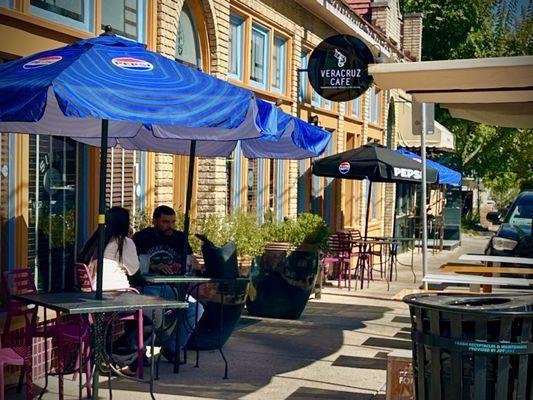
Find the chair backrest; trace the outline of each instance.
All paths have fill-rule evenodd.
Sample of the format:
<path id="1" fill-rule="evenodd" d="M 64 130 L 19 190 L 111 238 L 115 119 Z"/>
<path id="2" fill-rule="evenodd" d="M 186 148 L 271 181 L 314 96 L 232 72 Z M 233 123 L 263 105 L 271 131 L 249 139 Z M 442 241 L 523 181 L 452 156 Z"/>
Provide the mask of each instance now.
<path id="1" fill-rule="evenodd" d="M 329 252 L 334 254 L 336 253 L 349 252 L 351 248 L 350 245 L 350 238 L 348 234 L 344 232 L 333 232 L 328 239 L 327 243 L 329 250 Z"/>
<path id="2" fill-rule="evenodd" d="M 95 283 L 92 276 L 91 272 L 89 268 L 86 264 L 82 263 L 75 263 L 75 269 L 76 281 L 78 289 L 83 292 L 91 292 L 95 290 Z"/>
<path id="3" fill-rule="evenodd" d="M 362 236 L 359 230 L 354 229 L 349 231 L 350 239 L 353 240 L 361 240 L 362 238 Z"/>
<path id="4" fill-rule="evenodd" d="M 27 325 L 34 327 L 36 322 L 37 311 L 37 307 L 30 308 L 24 303 L 17 301 L 12 298 L 13 295 L 31 294 L 37 292 L 35 285 L 32 271 L 29 269 L 17 269 L 15 270 L 2 272 L 2 288 L 7 297 L 7 305 L 6 316 L 4 324 L 4 329 L 2 335 L 3 342 L 9 345 L 16 343 L 20 343 L 21 338 L 19 334 L 12 332 L 11 325 L 13 318 L 23 316 Z"/>
<path id="5" fill-rule="evenodd" d="M 35 284 L 32 271 L 29 269 L 17 269 L 10 271 L 2 271 L 2 286 L 7 296 L 9 302 L 12 295 L 19 294 L 29 294 L 37 292 Z"/>

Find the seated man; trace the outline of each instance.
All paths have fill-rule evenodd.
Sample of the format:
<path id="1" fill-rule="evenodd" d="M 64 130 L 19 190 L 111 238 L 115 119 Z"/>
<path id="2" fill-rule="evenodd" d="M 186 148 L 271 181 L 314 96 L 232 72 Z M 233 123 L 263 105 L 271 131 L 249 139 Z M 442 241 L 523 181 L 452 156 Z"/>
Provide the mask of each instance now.
<path id="1" fill-rule="evenodd" d="M 167 206 L 159 206 L 153 212 L 153 227 L 146 228 L 136 233 L 133 237 L 139 255 L 142 273 L 153 273 L 170 275 L 182 273 L 182 267 L 191 268 L 197 268 L 198 264 L 188 243 L 184 243 L 186 239 L 183 233 L 175 229 L 176 215 L 174 210 Z M 203 314 L 203 306 L 199 303 L 196 311 L 196 301 L 191 295 L 186 300 L 190 303 L 184 321 L 180 321 L 179 332 L 180 332 L 179 345 L 180 350 L 185 346 L 197 322 Z M 171 330 L 163 332 L 162 343 L 162 353 L 167 359 L 172 357 L 176 352 L 176 331 Z M 175 300 L 175 293 L 169 285 L 146 285 L 143 289 L 144 294 L 153 295 Z M 162 322 L 161 318 L 154 320 L 155 327 L 160 326 Z M 186 248 L 186 257 L 184 253 L 184 244 Z M 198 320 L 194 319 L 197 311 Z"/>

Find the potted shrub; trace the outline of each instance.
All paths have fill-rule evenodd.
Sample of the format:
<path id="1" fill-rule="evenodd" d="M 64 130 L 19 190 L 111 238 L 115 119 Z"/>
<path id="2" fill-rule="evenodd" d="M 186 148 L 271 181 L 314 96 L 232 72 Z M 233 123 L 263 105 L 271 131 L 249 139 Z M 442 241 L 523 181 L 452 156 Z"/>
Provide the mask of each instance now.
<path id="1" fill-rule="evenodd" d="M 201 284 L 198 294 L 199 300 L 204 307 L 204 313 L 188 343 L 188 347 L 194 349 L 207 350 L 219 348 L 219 343 L 223 345 L 231 335 L 243 311 L 248 285 L 248 280 L 241 280 L 229 283 Z M 249 277 L 253 257 L 263 253 L 264 243 L 261 229 L 257 223 L 257 217 L 251 214 L 237 213 L 226 217 L 211 215 L 197 223 L 196 231 L 204 235 L 216 245 L 220 246 L 231 240 L 235 242 L 239 261 L 239 269 L 241 277 Z M 223 316 L 222 325 L 220 321 L 221 312 Z M 195 244 L 191 244 L 194 248 Z"/>
<path id="2" fill-rule="evenodd" d="M 316 282 L 319 269 L 319 252 L 325 250 L 327 239 L 330 233 L 329 228 L 319 216 L 309 213 L 299 214 L 296 219 L 278 223 L 268 222 L 263 227 L 265 236 L 272 241 L 265 247 L 265 251 L 252 269 L 251 278 L 251 284 L 246 304 L 249 314 L 256 316 L 290 319 L 298 319 L 303 311 Z"/>

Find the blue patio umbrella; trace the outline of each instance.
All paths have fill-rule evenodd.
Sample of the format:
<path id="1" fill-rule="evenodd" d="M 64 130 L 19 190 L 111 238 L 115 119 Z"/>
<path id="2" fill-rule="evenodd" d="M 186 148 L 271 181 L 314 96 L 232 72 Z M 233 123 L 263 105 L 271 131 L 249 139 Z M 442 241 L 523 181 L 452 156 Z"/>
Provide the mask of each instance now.
<path id="1" fill-rule="evenodd" d="M 330 136 L 318 128 L 289 116 L 269 103 L 256 99 L 253 92 L 233 85 L 146 49 L 145 45 L 115 36 L 107 32 L 99 37 L 79 41 L 65 47 L 40 53 L 0 65 L 0 131 L 65 136 L 104 148 L 119 144 L 125 148 L 191 155 L 186 213 L 188 217 L 195 154 L 203 156 L 225 156 L 231 153 L 238 140 L 251 140 L 243 148 L 245 155 L 276 156 L 275 147 L 281 158 L 286 158 L 293 149 L 294 157 L 318 154 L 325 148 Z M 99 213 L 98 222 L 99 237 L 96 299 L 102 299 L 102 276 L 105 217 L 106 152 L 101 152 Z M 186 217 L 185 229 L 187 234 L 189 221 Z"/>
<path id="2" fill-rule="evenodd" d="M 429 159 L 426 159 L 427 166 L 434 168 L 438 171 L 438 184 L 447 184 L 453 186 L 461 186 L 462 178 L 461 173 L 450 168 L 444 165 Z M 395 150 L 401 154 L 410 158 L 418 162 L 421 162 L 421 158 L 418 154 L 411 152 L 403 148 L 399 148 Z"/>
<path id="3" fill-rule="evenodd" d="M 106 27 L 106 33 L 98 37 L 79 41 L 69 46 L 40 53 L 0 65 L 0 131 L 70 137 L 82 142 L 98 145 L 103 148 L 119 144 L 124 148 L 190 154 L 186 215 L 189 211 L 195 152 L 199 155 L 224 156 L 229 154 L 239 140 L 250 140 L 242 147 L 246 155 L 285 158 L 292 152 L 295 158 L 321 154 L 330 138 L 328 133 L 284 113 L 269 103 L 257 100 L 251 91 L 241 88 L 147 50 L 144 45 L 111 35 L 110 27 Z M 102 299 L 102 275 L 105 219 L 106 151 L 101 151 L 100 165 L 99 231 L 96 299 Z M 98 393 L 98 370 L 93 377 L 94 394 Z M 189 227 L 186 219 L 185 234 Z"/>

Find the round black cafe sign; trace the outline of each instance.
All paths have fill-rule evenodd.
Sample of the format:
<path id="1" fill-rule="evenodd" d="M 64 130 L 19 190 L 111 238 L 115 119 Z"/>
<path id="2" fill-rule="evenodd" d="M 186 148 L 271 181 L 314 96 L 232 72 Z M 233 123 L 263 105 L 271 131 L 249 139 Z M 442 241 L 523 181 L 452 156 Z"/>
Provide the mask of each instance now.
<path id="1" fill-rule="evenodd" d="M 326 39 L 317 46 L 312 53 L 308 65 L 308 76 L 313 89 L 321 96 L 331 101 L 340 102 L 352 100 L 363 94 L 369 87 L 373 81 L 372 75 L 368 75 L 368 65 L 374 62 L 373 55 L 367 46 L 359 38 L 348 35 L 336 35 Z"/>

